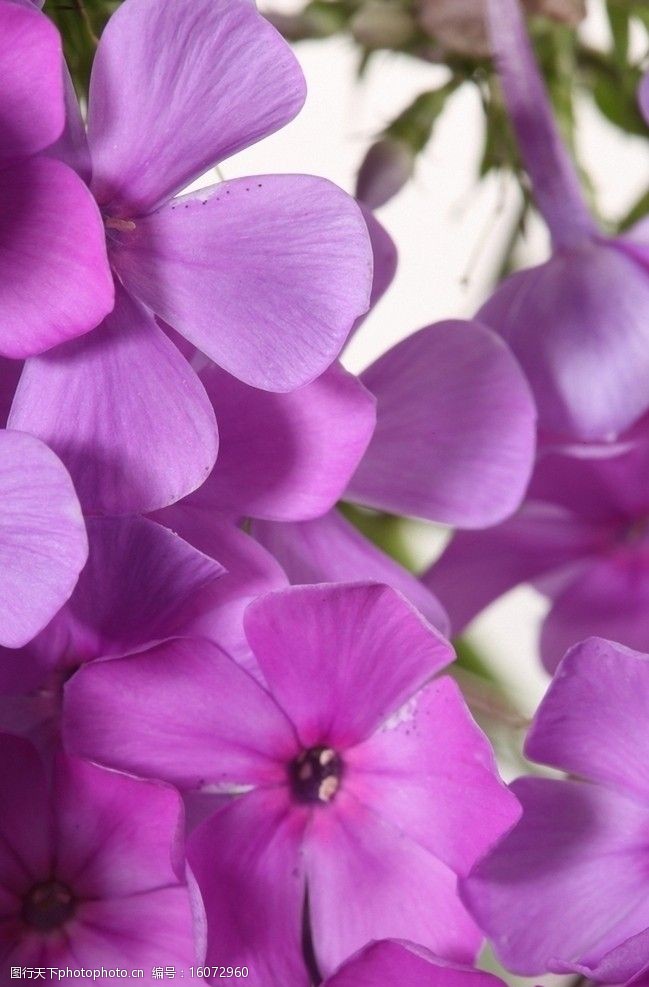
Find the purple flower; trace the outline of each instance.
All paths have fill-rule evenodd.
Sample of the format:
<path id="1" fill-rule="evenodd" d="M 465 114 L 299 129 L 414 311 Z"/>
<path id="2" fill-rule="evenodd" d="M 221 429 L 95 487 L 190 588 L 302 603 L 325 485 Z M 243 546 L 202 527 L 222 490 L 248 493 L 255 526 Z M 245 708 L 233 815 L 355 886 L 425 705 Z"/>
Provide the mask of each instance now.
<path id="1" fill-rule="evenodd" d="M 107 262 L 101 218 L 96 205 L 85 184 L 69 167 L 40 153 L 59 138 L 64 125 L 64 102 L 60 38 L 50 21 L 30 5 L 0 0 L 0 201 L 0 353 L 15 358 L 38 352 L 89 330 L 109 312 L 113 303 L 113 287 Z"/>
<path id="2" fill-rule="evenodd" d="M 88 969 L 149 966 L 163 962 L 188 967 L 201 961 L 205 944 L 200 940 L 202 908 L 187 874 L 182 845 L 182 802 L 173 788 L 159 783 L 133 779 L 59 754 L 50 784 L 32 746 L 23 739 L 6 736 L 0 739 L 0 971 L 7 984 L 11 967 Z M 66 986 L 78 983 L 73 973 L 57 982 Z"/>
<path id="3" fill-rule="evenodd" d="M 308 977 L 301 951 L 302 928 L 307 916 L 317 963 L 325 976 L 372 938 L 410 936 L 451 961 L 472 962 L 481 936 L 456 897 L 457 878 L 518 818 L 518 806 L 498 778 L 491 749 L 471 718 L 455 683 L 449 678 L 429 679 L 453 659 L 452 649 L 397 592 L 375 584 L 295 587 L 261 597 L 246 610 L 245 628 L 262 683 L 208 642 L 175 641 L 140 655 L 84 667 L 66 687 L 65 741 L 69 750 L 114 767 L 171 781 L 183 790 L 208 794 L 245 793 L 226 801 L 191 837 L 191 863 L 205 900 L 209 928 L 208 963 L 227 955 L 230 962 L 249 965 L 252 985 L 307 985 Z"/>
<path id="4" fill-rule="evenodd" d="M 649 966 L 649 898 L 646 892 L 646 851 L 649 828 L 649 778 L 647 755 L 649 696 L 649 657 L 596 637 L 576 646 L 566 655 L 539 709 L 526 743 L 526 754 L 534 760 L 569 773 L 568 780 L 533 777 L 518 779 L 511 788 L 524 807 L 521 821 L 463 883 L 463 898 L 493 943 L 502 962 L 514 972 L 529 974 L 576 971 L 591 979 L 620 985 Z"/>
<path id="5" fill-rule="evenodd" d="M 231 374 L 252 385 L 273 391 L 290 391 L 320 375 L 336 357 L 357 316 L 367 309 L 372 278 L 368 233 L 358 208 L 351 198 L 324 179 L 295 175 L 236 179 L 174 199 L 175 194 L 211 166 L 283 126 L 300 110 L 304 97 L 304 79 L 289 46 L 246 0 L 125 0 L 108 23 L 95 56 L 90 87 L 87 147 L 79 118 L 72 118 L 61 153 L 87 163 L 91 187 L 104 219 L 110 263 L 117 280 L 115 308 L 94 333 L 27 361 L 11 413 L 11 425 L 44 438 L 68 465 L 86 512 L 111 514 L 142 513 L 164 507 L 198 487 L 213 466 L 218 448 L 214 413 L 199 379 L 153 317 L 158 316 Z"/>
<path id="6" fill-rule="evenodd" d="M 509 343 L 528 376 L 538 404 L 541 429 L 550 436 L 588 441 L 609 440 L 630 426 L 649 406 L 649 238 L 639 232 L 611 240 L 598 231 L 585 205 L 573 165 L 559 137 L 525 29 L 518 0 L 488 0 L 493 46 L 509 113 L 533 188 L 536 202 L 551 231 L 554 247 L 552 257 L 543 265 L 514 274 L 503 283 L 478 314 L 478 318 L 494 328 Z"/>
<path id="7" fill-rule="evenodd" d="M 646 618 L 649 605 L 649 444 L 645 423 L 615 457 L 583 458 L 559 452 L 548 453 L 540 458 L 523 507 L 513 518 L 490 530 L 476 533 L 458 532 L 442 557 L 428 572 L 423 581 L 447 606 L 455 634 L 486 605 L 519 583 L 532 582 L 551 599 L 551 608 L 542 628 L 540 646 L 545 667 L 553 671 L 567 648 L 590 635 L 612 638 L 637 649 L 649 651 L 649 625 Z"/>
<path id="8" fill-rule="evenodd" d="M 342 965 L 340 969 L 324 983 L 322 987 L 384 987 L 397 984 L 401 987 L 503 987 L 502 981 L 488 973 L 451 964 L 429 954 L 420 947 L 404 941 L 384 940 L 372 943 Z"/>
<path id="9" fill-rule="evenodd" d="M 57 457 L 37 438 L 1 429 L 0 434 L 0 599 L 3 603 L 0 624 L 0 645 L 19 648 L 36 635 L 70 596 L 87 557 L 88 548 L 85 527 L 79 504 L 69 475 Z"/>

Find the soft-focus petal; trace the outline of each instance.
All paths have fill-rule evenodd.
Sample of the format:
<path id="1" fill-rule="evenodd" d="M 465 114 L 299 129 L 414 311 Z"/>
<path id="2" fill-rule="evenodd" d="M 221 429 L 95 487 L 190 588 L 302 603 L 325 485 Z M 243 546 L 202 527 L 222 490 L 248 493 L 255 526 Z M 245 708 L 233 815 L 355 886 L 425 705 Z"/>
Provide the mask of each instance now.
<path id="1" fill-rule="evenodd" d="M 108 265 L 103 227 L 95 202 L 81 179 L 63 163 L 40 156 L 4 169 L 0 175 L 0 353 L 17 359 L 40 352 L 92 330 L 112 308 L 114 299 L 113 284 Z"/>
<path id="2" fill-rule="evenodd" d="M 455 875 L 448 868 L 378 816 L 340 790 L 330 810 L 314 811 L 306 838 L 304 851 L 314 947 L 319 969 L 327 977 L 351 954 L 373 939 L 409 937 L 441 956 L 462 963 L 472 963 L 481 941 L 481 934 L 458 899 Z"/>
<path id="3" fill-rule="evenodd" d="M 342 749 L 365 738 L 426 683 L 433 674 L 453 660 L 453 649 L 398 592 L 379 584 L 328 585 L 294 587 L 266 595 L 250 605 L 245 616 L 245 632 L 273 695 L 294 723 L 305 748 L 321 743 Z"/>
<path id="4" fill-rule="evenodd" d="M 606 242 L 585 243 L 578 249 L 562 252 L 540 267 L 512 275 L 497 290 L 477 316 L 502 335 L 520 361 L 531 384 L 537 402 L 541 427 L 554 434 L 585 440 L 611 439 L 628 427 L 649 407 L 649 276 L 637 262 Z"/>
<path id="5" fill-rule="evenodd" d="M 320 518 L 300 523 L 254 522 L 251 532 L 273 555 L 282 566 L 292 583 L 299 584 L 330 582 L 343 582 L 374 581 L 386 584 L 398 590 L 443 634 L 447 634 L 449 629 L 448 617 L 438 599 L 413 575 L 370 542 L 335 509 Z"/>
<path id="6" fill-rule="evenodd" d="M 508 349 L 491 332 L 474 323 L 455 321 L 429 326 L 393 347 L 362 374 L 362 381 L 377 399 L 377 425 L 370 446 L 349 486 L 350 499 L 381 509 L 468 527 L 492 525 L 512 513 L 520 503 L 531 472 L 535 446 L 535 411 L 527 383 Z"/>
<path id="7" fill-rule="evenodd" d="M 326 987 L 384 987 L 391 984 L 401 987 L 502 987 L 502 981 L 488 973 L 468 968 L 460 968 L 431 956 L 425 956 L 422 950 L 416 951 L 407 942 L 385 940 L 373 943 L 345 963 L 326 983 Z"/>
<path id="8" fill-rule="evenodd" d="M 0 733 L 0 868 L 0 889 L 20 895 L 30 890 L 34 883 L 50 870 L 52 859 L 52 824 L 45 773 L 41 762 L 34 748 L 27 741 Z M 3 940 L 0 930 L 0 955 Z"/>
<path id="9" fill-rule="evenodd" d="M 142 513 L 164 507 L 192 491 L 204 481 L 215 461 L 218 441 L 214 413 L 203 388 L 193 370 L 144 309 L 118 287 L 115 309 L 87 339 L 77 340 L 26 363 L 10 417 L 10 425 L 38 435 L 50 444 L 69 469 L 86 512 L 110 514 Z"/>
<path id="10" fill-rule="evenodd" d="M 491 746 L 472 719 L 457 685 L 452 679 L 445 677 L 430 684 L 363 744 L 349 750 L 345 755 L 346 783 L 357 799 L 449 866 L 456 874 L 466 874 L 480 857 L 519 819 L 520 812 L 517 802 L 499 778 Z"/>
<path id="11" fill-rule="evenodd" d="M 57 141 L 46 150 L 47 155 L 65 163 L 71 168 L 88 184 L 91 176 L 91 167 L 90 154 L 87 140 L 85 124 L 72 79 L 68 68 L 64 65 L 63 72 L 65 111 L 65 125 L 62 133 Z"/>
<path id="12" fill-rule="evenodd" d="M 649 125 L 649 72 L 644 75 L 638 91 L 638 99 L 641 111 L 648 125 Z"/>
<path id="13" fill-rule="evenodd" d="M 70 477 L 57 457 L 36 438 L 3 429 L 0 433 L 0 602 L 2 610 L 0 645 L 19 648 L 36 635 L 70 596 L 87 556 L 87 538 L 79 505 Z"/>
<path id="14" fill-rule="evenodd" d="M 135 216 L 149 211 L 218 162 L 284 126 L 301 108 L 305 95 L 304 79 L 294 54 L 275 29 L 245 0 L 175 0 L 171 5 L 162 0 L 127 0 L 112 16 L 104 32 L 93 66 L 90 91 L 89 135 L 93 164 L 93 189 L 101 205 L 110 215 Z"/>
<path id="15" fill-rule="evenodd" d="M 295 987 L 308 987 L 311 981 L 302 957 L 301 944 L 305 884 L 300 844 L 308 817 L 306 812 L 295 811 L 289 803 L 283 789 L 253 792 L 234 800 L 202 825 L 190 838 L 188 858 L 204 900 L 208 925 L 208 946 L 206 963 L 220 966 L 226 957 L 229 966 L 249 966 L 249 987 L 274 987 L 279 984 Z"/>
<path id="16" fill-rule="evenodd" d="M 277 394 L 250 387 L 212 364 L 200 375 L 216 413 L 220 438 L 218 465 L 192 499 L 196 503 L 235 517 L 246 516 L 267 518 L 273 520 L 302 520 L 321 515 L 337 502 L 367 447 L 375 424 L 375 401 L 354 376 L 335 365 L 309 385 L 287 394 Z"/>
<path id="17" fill-rule="evenodd" d="M 386 230 L 377 219 L 371 210 L 361 202 L 358 202 L 365 221 L 370 239 L 373 261 L 373 271 L 372 284 L 368 314 L 373 310 L 390 286 L 394 278 L 397 267 L 397 250 L 394 242 Z M 361 326 L 365 316 L 361 316 L 357 321 L 353 329 L 352 334 Z"/>
<path id="18" fill-rule="evenodd" d="M 53 24 L 35 9 L 0 0 L 0 77 L 2 81 L 2 92 L 0 96 L 0 167 L 6 162 L 26 157 L 42 149 L 57 139 L 64 124 L 62 54 L 60 38 Z M 2 175 L 0 186 L 5 183 Z"/>
<path id="19" fill-rule="evenodd" d="M 608 530 L 596 524 L 580 520 L 568 511 L 552 504 L 528 503 L 510 519 L 491 529 L 478 532 L 457 532 L 439 560 L 432 565 L 423 577 L 424 584 L 440 598 L 449 613 L 454 633 L 459 633 L 469 621 L 491 602 L 515 586 L 558 571 L 570 571 L 571 567 L 586 565 L 608 541 Z"/>
<path id="20" fill-rule="evenodd" d="M 646 725 L 649 720 L 649 657 L 605 640 L 594 638 L 575 646 L 563 661 L 538 711 L 526 744 L 526 752 L 530 758 L 566 771 L 613 787 L 646 803 L 649 798 L 649 765 L 646 755 Z"/>
<path id="21" fill-rule="evenodd" d="M 111 260 L 129 290 L 221 367 L 250 385 L 274 391 L 288 391 L 307 383 L 326 370 L 340 352 L 356 318 L 368 309 L 372 277 L 372 260 L 368 232 L 358 205 L 347 194 L 323 179 L 299 175 L 277 175 L 237 179 L 175 199 L 152 214 L 137 219 L 132 230 L 111 232 Z"/>
<path id="22" fill-rule="evenodd" d="M 280 784 L 286 781 L 286 765 L 294 758 L 298 745 L 290 723 L 267 692 L 248 673 L 208 641 L 186 639 L 167 642 L 139 655 L 85 665 L 66 685 L 64 727 L 65 748 L 78 755 L 135 774 L 161 778 L 183 788 L 231 789 L 242 784 Z"/>
<path id="23" fill-rule="evenodd" d="M 556 962 L 596 961 L 614 945 L 649 926 L 649 906 L 645 877 L 647 814 L 646 807 L 614 793 L 586 783 L 526 778 L 515 782 L 512 789 L 523 805 L 523 818 L 506 839 L 462 882 L 464 898 L 473 915 L 492 942 L 501 961 L 510 971 L 531 976 L 562 968 Z"/>

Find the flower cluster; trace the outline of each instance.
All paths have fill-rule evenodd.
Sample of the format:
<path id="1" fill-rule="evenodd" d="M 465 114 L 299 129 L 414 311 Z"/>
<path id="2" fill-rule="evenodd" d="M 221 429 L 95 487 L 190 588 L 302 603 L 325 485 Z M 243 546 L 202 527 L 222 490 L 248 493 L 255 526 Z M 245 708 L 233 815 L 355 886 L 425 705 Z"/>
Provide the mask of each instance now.
<path id="1" fill-rule="evenodd" d="M 488 24 L 509 111 L 556 252 L 542 268 L 513 275 L 471 321 L 453 319 L 418 329 L 355 377 L 338 360 L 349 338 L 392 281 L 397 257 L 390 237 L 366 207 L 323 178 L 260 174 L 186 191 L 209 168 L 287 124 L 303 105 L 305 83 L 291 48 L 247 0 L 123 0 L 100 37 L 82 115 L 53 25 L 31 0 L 0 0 L 0 983 L 37 971 L 66 986 L 93 971 L 94 983 L 113 983 L 108 970 L 126 967 L 153 985 L 161 968 L 216 984 L 230 968 L 255 987 L 503 987 L 500 980 L 474 968 L 485 934 L 513 972 L 573 971 L 606 983 L 640 982 L 649 966 L 649 911 L 643 885 L 649 779 L 643 759 L 649 703 L 649 659 L 628 647 L 649 650 L 644 603 L 649 597 L 647 458 L 649 446 L 649 245 L 645 228 L 614 241 L 597 232 L 546 104 L 516 0 L 488 0 Z M 476 724 L 453 674 L 451 635 L 500 592 L 529 578 L 541 583 L 554 602 L 543 632 L 544 659 L 552 670 L 570 645 L 528 736 L 527 754 L 571 777 L 502 782 L 490 742 Z M 341 502 L 463 529 L 422 580 L 365 538 L 338 507 Z"/>

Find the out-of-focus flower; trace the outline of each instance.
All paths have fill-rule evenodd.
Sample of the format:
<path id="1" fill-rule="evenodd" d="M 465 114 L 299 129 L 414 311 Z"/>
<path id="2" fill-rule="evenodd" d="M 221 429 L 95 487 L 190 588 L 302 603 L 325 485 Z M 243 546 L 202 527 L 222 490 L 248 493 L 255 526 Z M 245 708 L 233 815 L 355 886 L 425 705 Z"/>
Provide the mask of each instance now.
<path id="1" fill-rule="evenodd" d="M 487 20 L 487 0 L 420 0 L 419 9 L 419 19 L 421 26 L 446 48 L 453 52 L 471 57 L 487 57 L 491 51 Z M 585 0 L 523 0 L 526 10 L 532 14 L 539 14 L 560 22 L 575 26 L 586 16 Z"/>
<path id="2" fill-rule="evenodd" d="M 357 198 L 371 209 L 379 208 L 396 195 L 413 175 L 415 162 L 415 152 L 406 142 L 386 136 L 370 147 L 358 172 L 356 192 Z"/>
<path id="3" fill-rule="evenodd" d="M 125 0 L 103 32 L 93 65 L 88 110 L 88 145 L 79 119 L 69 129 L 77 158 L 88 161 L 90 184 L 104 219 L 110 262 L 118 280 L 114 312 L 91 334 L 26 362 L 9 423 L 46 440 L 69 468 L 86 512 L 120 514 L 148 512 L 166 506 L 200 486 L 215 462 L 218 436 L 211 406 L 193 371 L 153 318 L 156 314 L 229 372 L 255 387 L 288 392 L 320 375 L 336 357 L 356 318 L 367 309 L 371 283 L 371 255 L 366 227 L 356 202 L 331 183 L 311 176 L 271 175 L 237 179 L 176 198 L 176 193 L 211 166 L 283 126 L 298 113 L 304 98 L 304 77 L 289 47 L 247 0 L 178 0 L 171 6 L 159 0 Z"/>
<path id="4" fill-rule="evenodd" d="M 68 473 L 56 456 L 40 441 L 30 436 L 2 429 L 0 433 L 0 597 L 2 608 L 0 623 L 0 645 L 20 647 L 36 635 L 70 596 L 87 557 L 88 545 L 81 509 Z"/>
<path id="5" fill-rule="evenodd" d="M 187 873 L 182 842 L 182 803 L 176 791 L 164 784 L 137 780 L 59 754 L 51 785 L 33 748 L 22 738 L 0 737 L 0 971 L 6 984 L 12 967 L 57 968 L 64 974 L 56 981 L 67 987 L 78 983 L 81 969 L 152 967 L 162 961 L 187 968 L 202 961 L 205 945 L 201 935 L 204 923 L 200 900 Z M 107 976 L 93 981 L 103 985 L 115 982 Z"/>
<path id="6" fill-rule="evenodd" d="M 638 96 L 639 106 L 647 124 L 649 125 L 649 71 L 643 78 L 639 88 Z"/>
<path id="7" fill-rule="evenodd" d="M 536 716 L 526 744 L 526 753 L 531 759 L 569 773 L 570 779 L 521 778 L 511 788 L 523 805 L 522 820 L 462 884 L 463 897 L 508 969 L 525 975 L 575 971 L 590 980 L 621 985 L 648 968 L 649 902 L 646 892 L 646 850 L 649 821 L 649 778 L 646 753 L 649 740 L 649 656 L 595 637 L 574 647 L 562 662 Z"/>
<path id="8" fill-rule="evenodd" d="M 84 182 L 66 165 L 41 153 L 61 136 L 65 118 L 61 44 L 57 32 L 45 16 L 30 5 L 0 0 L 0 254 L 0 353 L 15 358 L 42 351 L 93 328 L 113 306 L 113 286 L 108 265 L 101 218 L 96 205 Z"/>
<path id="9" fill-rule="evenodd" d="M 550 597 L 552 605 L 541 630 L 541 653 L 546 667 L 553 671 L 567 648 L 593 634 L 609 638 L 643 651 L 649 651 L 649 442 L 645 425 L 626 450 L 615 456 L 586 458 L 556 451 L 540 457 L 522 510 L 503 524 L 485 532 L 458 532 L 441 558 L 424 577 L 425 584 L 438 595 L 448 609 L 455 634 L 487 604 L 520 583 L 531 582 Z"/>
<path id="10" fill-rule="evenodd" d="M 649 241 L 644 230 L 644 245 L 632 234 L 611 240 L 599 232 L 585 205 L 575 168 L 559 136 L 525 28 L 518 0 L 488 0 L 494 52 L 508 110 L 532 185 L 536 203 L 551 231 L 554 249 L 551 258 L 541 266 L 515 273 L 504 282 L 476 316 L 502 335 L 521 362 L 535 393 L 542 430 L 560 438 L 584 441 L 609 441 L 626 429 L 649 408 Z"/>
<path id="11" fill-rule="evenodd" d="M 448 963 L 428 953 L 420 947 L 405 941 L 382 940 L 371 944 L 349 960 L 330 978 L 326 981 L 323 987 L 385 987 L 390 984 L 397 984 L 401 987 L 503 987 L 503 981 L 485 972 Z"/>
<path id="12" fill-rule="evenodd" d="M 471 719 L 457 686 L 450 678 L 429 679 L 454 658 L 451 648 L 397 592 L 375 584 L 295 587 L 259 598 L 245 612 L 246 635 L 263 679 L 263 685 L 209 643 L 173 641 L 145 654 L 84 667 L 66 687 L 65 740 L 70 750 L 111 766 L 173 782 L 183 790 L 239 793 L 193 832 L 189 858 L 205 900 L 208 922 L 208 964 L 227 954 L 230 963 L 248 965 L 254 987 L 310 983 L 301 951 L 303 922 L 308 921 L 317 962 L 324 976 L 330 975 L 343 960 L 373 938 L 409 936 L 448 959 L 471 963 L 481 938 L 456 895 L 456 881 L 518 817 L 518 806 L 498 778 L 490 746 Z"/>
<path id="13" fill-rule="evenodd" d="M 353 16 L 349 26 L 354 39 L 366 49 L 389 47 L 398 49 L 406 45 L 413 35 L 416 25 L 411 14 L 405 7 L 390 0 L 365 0 Z"/>

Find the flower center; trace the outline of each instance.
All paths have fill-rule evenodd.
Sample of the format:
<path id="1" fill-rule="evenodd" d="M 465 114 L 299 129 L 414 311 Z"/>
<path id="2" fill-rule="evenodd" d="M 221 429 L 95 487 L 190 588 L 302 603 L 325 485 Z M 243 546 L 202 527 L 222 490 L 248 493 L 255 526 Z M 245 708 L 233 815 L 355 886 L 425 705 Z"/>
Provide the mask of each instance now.
<path id="1" fill-rule="evenodd" d="M 34 886 L 27 895 L 23 903 L 22 914 L 23 921 L 41 931 L 49 931 L 64 925 L 73 916 L 76 906 L 76 902 L 69 888 L 55 880 Z"/>
<path id="2" fill-rule="evenodd" d="M 327 803 L 331 801 L 339 788 L 343 765 L 339 756 L 331 747 L 317 746 L 303 751 L 291 764 L 289 770 L 294 797 L 301 803 Z"/>

